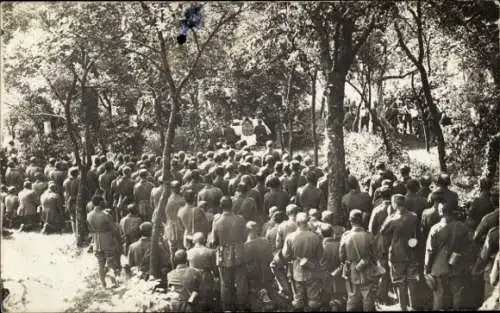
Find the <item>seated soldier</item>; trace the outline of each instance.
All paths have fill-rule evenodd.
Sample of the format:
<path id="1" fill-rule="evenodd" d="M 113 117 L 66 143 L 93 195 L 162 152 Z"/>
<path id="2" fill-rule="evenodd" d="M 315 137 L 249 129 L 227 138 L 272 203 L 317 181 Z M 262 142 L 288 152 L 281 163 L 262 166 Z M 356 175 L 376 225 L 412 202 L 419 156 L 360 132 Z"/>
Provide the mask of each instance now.
<path id="1" fill-rule="evenodd" d="M 151 250 L 152 222 L 143 222 L 139 227 L 141 236 L 142 237 L 130 245 L 128 253 L 128 265 L 130 268 L 134 267 L 138 267 L 139 271 L 142 272 L 141 277 L 143 279 L 149 278 L 149 270 Z M 159 253 L 161 265 L 161 272 L 164 273 L 168 272 L 170 265 L 170 257 L 168 253 L 168 249 L 164 247 L 164 243 L 160 239 L 159 244 Z M 162 275 L 163 278 L 166 275 Z"/>
<path id="2" fill-rule="evenodd" d="M 188 267 L 187 253 L 183 250 L 179 250 L 175 252 L 174 259 L 174 265 L 177 267 L 168 273 L 167 278 L 169 290 L 166 295 L 167 305 L 164 312 L 196 312 L 198 308 L 196 304 L 202 281 L 202 275 L 197 269 Z"/>

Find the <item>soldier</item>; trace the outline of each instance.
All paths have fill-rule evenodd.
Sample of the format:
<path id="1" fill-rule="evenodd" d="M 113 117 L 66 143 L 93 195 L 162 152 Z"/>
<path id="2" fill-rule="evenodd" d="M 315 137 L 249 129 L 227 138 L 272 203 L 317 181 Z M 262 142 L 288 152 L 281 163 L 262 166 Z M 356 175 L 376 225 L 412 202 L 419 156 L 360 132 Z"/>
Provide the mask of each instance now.
<path id="1" fill-rule="evenodd" d="M 161 199 L 162 194 L 164 189 L 163 182 L 163 177 L 161 174 L 157 179 L 156 183 L 157 185 L 151 190 L 151 194 L 150 199 L 152 208 L 155 213 L 157 209 Z"/>
<path id="2" fill-rule="evenodd" d="M 228 196 L 228 181 L 224 179 L 224 167 L 220 166 L 217 166 L 214 171 L 215 177 L 213 181 L 213 185 L 218 188 L 224 193 L 222 194 Z"/>
<path id="3" fill-rule="evenodd" d="M 390 285 L 389 267 L 387 255 L 384 255 L 386 243 L 384 236 L 380 235 L 380 230 L 386 219 L 396 212 L 395 211 L 391 204 L 391 189 L 386 186 L 384 187 L 380 187 L 380 195 L 383 202 L 373 210 L 369 224 L 368 231 L 374 235 L 377 250 L 378 254 L 377 258 L 386 271 L 386 273 L 382 275 L 378 285 L 378 297 L 381 302 L 386 304 L 390 303 L 389 293 Z"/>
<path id="4" fill-rule="evenodd" d="M 434 283 L 432 287 L 433 291 L 433 309 L 437 311 L 450 309 L 459 310 L 464 308 L 464 290 L 465 288 L 464 279 L 467 266 L 467 261 L 464 256 L 468 248 L 468 230 L 464 223 L 457 220 L 453 214 L 454 208 L 450 206 L 450 203 L 439 204 L 438 209 L 441 221 L 434 225 L 431 229 L 427 240 L 424 271 L 425 275 L 432 275 Z"/>
<path id="5" fill-rule="evenodd" d="M 106 288 L 107 284 L 105 279 L 106 275 L 106 263 L 114 272 L 114 277 L 111 276 L 112 283 L 116 284 L 116 279 L 119 275 L 119 266 L 116 262 L 115 254 L 117 249 L 119 249 L 120 235 L 119 229 L 114 222 L 111 216 L 104 212 L 104 199 L 100 196 L 95 196 L 91 199 L 94 206 L 92 211 L 88 213 L 87 220 L 94 245 L 94 250 L 98 261 L 99 269 L 99 276 L 103 287 Z"/>
<path id="6" fill-rule="evenodd" d="M 32 189 L 32 184 L 27 180 L 24 184 L 24 189 L 20 191 L 18 195 L 19 199 L 19 206 L 17 212 L 17 214 L 21 220 L 21 225 L 19 231 L 31 230 L 38 222 L 37 213 L 37 208 L 39 201 L 36 194 Z"/>
<path id="7" fill-rule="evenodd" d="M 122 237 L 123 247 L 123 254 L 128 256 L 128 251 L 130 244 L 136 241 L 140 238 L 140 231 L 139 227 L 142 223 L 142 219 L 138 215 L 136 204 L 132 203 L 127 206 L 127 212 L 129 213 L 120 220 L 120 228 Z"/>
<path id="8" fill-rule="evenodd" d="M 230 310 L 233 305 L 232 301 L 236 299 L 238 309 L 243 310 L 247 309 L 247 298 L 248 294 L 247 275 L 245 264 L 244 243 L 246 239 L 245 222 L 242 216 L 235 215 L 232 211 L 232 200 L 228 197 L 223 197 L 220 202 L 222 213 L 218 218 L 214 219 L 214 223 L 212 233 L 216 254 L 217 265 L 219 269 L 221 285 L 221 298 L 223 310 Z"/>
<path id="9" fill-rule="evenodd" d="M 298 188 L 296 196 L 296 204 L 301 207 L 307 210 L 311 208 L 315 208 L 321 211 L 326 210 L 326 198 L 324 198 L 322 191 L 316 187 L 318 178 L 316 171 L 309 171 L 307 175 L 307 184 L 302 187 Z"/>
<path id="10" fill-rule="evenodd" d="M 346 305 L 347 293 L 344 280 L 341 276 L 341 271 L 334 272 L 341 265 L 339 252 L 340 250 L 340 239 L 345 230 L 344 226 L 335 228 L 328 224 L 325 223 L 320 226 L 320 232 L 323 239 L 322 243 L 323 247 L 323 256 L 320 262 L 320 267 L 324 274 L 323 283 L 324 295 L 326 298 L 324 302 L 329 303 L 329 306 L 332 311 L 343 311 Z M 333 272 L 336 275 L 332 275 Z"/>
<path id="11" fill-rule="evenodd" d="M 309 219 L 308 225 L 310 230 L 317 233 L 321 236 L 320 226 L 322 225 L 321 218 L 321 213 L 315 208 L 311 208 L 308 212 L 308 221 Z"/>
<path id="12" fill-rule="evenodd" d="M 232 198 L 232 202 L 233 206 L 232 210 L 234 214 L 240 215 L 247 221 L 256 219 L 257 215 L 257 206 L 255 200 L 247 195 L 250 188 L 249 184 L 242 181 L 238 184 L 238 188 L 236 194 Z"/>
<path id="13" fill-rule="evenodd" d="M 270 301 L 268 294 L 272 289 L 273 280 L 269 265 L 273 258 L 273 248 L 271 243 L 263 237 L 259 236 L 259 228 L 257 223 L 253 221 L 249 221 L 246 225 L 248 236 L 244 246 L 245 246 L 245 260 L 247 272 L 252 274 L 248 276 L 249 294 L 253 299 L 258 298 L 260 302 L 269 303 Z M 260 307 L 254 307 L 252 311 L 258 310 Z"/>
<path id="14" fill-rule="evenodd" d="M 42 195 L 40 199 L 42 210 L 41 215 L 41 219 L 43 223 L 43 227 L 41 232 L 45 234 L 57 231 L 59 231 L 63 222 L 64 224 L 63 213 L 63 204 L 64 202 L 62 198 L 57 192 L 57 187 L 54 182 L 49 182 L 48 188 Z"/>
<path id="15" fill-rule="evenodd" d="M 16 188 L 17 187 L 11 186 L 6 190 L 8 190 L 8 194 L 6 195 L 4 200 L 5 206 L 5 212 L 7 223 L 7 227 L 9 228 L 17 226 L 17 220 L 16 216 L 19 205 L 19 198 L 17 195 Z"/>
<path id="16" fill-rule="evenodd" d="M 421 197 L 425 199 L 427 199 L 432 190 L 430 189 L 431 181 L 431 177 L 428 175 L 423 175 L 420 179 L 420 183 L 421 187 L 417 194 Z"/>
<path id="17" fill-rule="evenodd" d="M 285 214 L 282 212 L 276 209 L 272 214 L 270 213 L 271 217 L 269 218 L 271 219 L 265 227 L 265 233 L 263 233 L 263 235 L 271 244 L 273 248 L 273 255 L 275 255 L 278 250 L 276 247 L 276 239 L 278 231 L 278 227 L 285 219 Z"/>
<path id="18" fill-rule="evenodd" d="M 271 155 L 266 155 L 268 156 L 264 156 L 265 165 L 259 170 L 262 171 L 266 177 L 266 178 L 273 173 L 275 163 L 279 160 L 275 160 L 273 156 Z"/>
<path id="19" fill-rule="evenodd" d="M 406 186 L 407 182 L 411 179 L 410 174 L 410 167 L 405 164 L 400 167 L 400 172 L 401 178 L 398 180 L 394 181 L 393 188 L 393 193 L 396 194 L 401 194 L 405 195 L 407 192 Z"/>
<path id="20" fill-rule="evenodd" d="M 193 244 L 192 241 L 192 237 L 194 233 L 199 232 L 203 233 L 206 236 L 209 230 L 208 220 L 203 210 L 196 206 L 195 201 L 195 193 L 190 189 L 184 190 L 184 199 L 186 204 L 179 209 L 177 216 L 181 223 L 184 229 L 183 244 L 186 249 L 191 248 Z"/>
<path id="21" fill-rule="evenodd" d="M 113 201 L 111 189 L 111 184 L 113 180 L 114 180 L 116 175 L 114 169 L 114 165 L 112 161 L 107 161 L 104 166 L 105 172 L 99 175 L 99 186 L 103 191 L 104 189 L 104 196 L 106 208 L 111 208 L 112 206 Z"/>
<path id="22" fill-rule="evenodd" d="M 184 230 L 181 222 L 178 217 L 178 213 L 181 207 L 183 207 L 186 203 L 184 199 L 180 194 L 180 185 L 179 181 L 172 181 L 170 185 L 171 189 L 171 193 L 168 199 L 167 204 L 165 210 L 166 217 L 165 232 L 165 236 L 167 240 L 170 251 L 171 259 L 173 264 L 173 256 L 177 250 L 181 248 L 183 244 L 183 238 Z"/>
<path id="23" fill-rule="evenodd" d="M 475 241 L 482 244 L 484 242 L 486 234 L 487 234 L 490 229 L 494 227 L 499 225 L 499 209 L 498 206 L 495 210 L 485 215 L 481 220 L 474 233 L 474 241 Z"/>
<path id="24" fill-rule="evenodd" d="M 24 179 L 24 175 L 21 171 L 20 169 L 15 162 L 11 161 L 10 160 L 7 164 L 7 169 L 5 173 L 5 184 L 8 186 L 12 186 L 16 187 L 17 190 L 21 190 L 23 187 Z"/>
<path id="25" fill-rule="evenodd" d="M 243 164 L 239 164 L 238 167 L 238 174 L 231 179 L 229 180 L 228 187 L 229 195 L 232 196 L 236 193 L 237 185 L 238 185 L 240 181 L 242 176 L 245 175 L 245 165 Z"/>
<path id="26" fill-rule="evenodd" d="M 445 202 L 443 193 L 435 193 L 433 197 L 433 205 L 429 208 L 424 210 L 422 214 L 421 221 L 421 239 L 427 240 L 428 235 L 430 230 L 432 226 L 439 222 L 440 218 L 438 209 L 438 205 Z"/>
<path id="27" fill-rule="evenodd" d="M 370 216 L 373 209 L 369 194 L 365 192 L 361 192 L 359 186 L 357 179 L 353 176 L 349 176 L 347 181 L 348 189 L 350 190 L 347 194 L 343 196 L 341 203 L 342 207 L 342 219 L 343 223 L 338 223 L 343 225 L 346 223 L 345 219 L 349 214 L 350 211 L 355 209 L 360 210 L 363 214 L 363 227 L 367 227 L 369 222 Z"/>
<path id="28" fill-rule="evenodd" d="M 371 179 L 369 191 L 370 196 L 374 199 L 374 194 L 376 189 L 377 189 L 382 185 L 382 181 L 385 179 L 389 179 L 392 181 L 396 180 L 396 179 L 392 173 L 386 169 L 386 165 L 382 162 L 378 162 L 375 168 L 377 172 Z"/>
<path id="29" fill-rule="evenodd" d="M 471 204 L 467 215 L 473 226 L 473 227 L 477 227 L 483 217 L 487 214 L 494 210 L 494 205 L 491 200 L 491 193 L 490 195 L 491 184 L 487 178 L 483 177 L 479 181 L 479 186 L 480 192 L 479 196 L 475 198 Z"/>
<path id="30" fill-rule="evenodd" d="M 376 279 L 370 274 L 370 270 L 376 264 L 375 257 L 375 240 L 372 234 L 366 231 L 362 226 L 362 212 L 356 209 L 349 212 L 349 220 L 352 228 L 343 234 L 340 244 L 340 260 L 346 268 L 345 273 L 346 285 L 348 294 L 346 311 L 354 311 L 362 308 L 363 311 L 375 311 L 374 300 L 374 289 Z"/>
<path id="31" fill-rule="evenodd" d="M 187 257 L 190 267 L 197 269 L 201 272 L 201 283 L 199 295 L 198 308 L 202 311 L 212 311 L 215 309 L 214 300 L 216 298 L 216 294 L 214 291 L 215 287 L 215 279 L 218 275 L 216 261 L 215 250 L 209 248 L 205 246 L 206 241 L 204 233 L 198 232 L 193 235 L 193 240 L 194 246 L 187 251 Z"/>
<path id="32" fill-rule="evenodd" d="M 458 194 L 455 192 L 450 190 L 449 187 L 451 183 L 450 176 L 445 173 L 441 173 L 437 178 L 435 183 L 437 188 L 430 193 L 428 197 L 428 204 L 433 206 L 434 199 L 436 194 L 439 193 L 443 194 L 445 202 L 449 202 L 451 207 L 458 207 Z"/>
<path id="33" fill-rule="evenodd" d="M 94 160 L 94 164 L 92 168 L 88 171 L 86 180 L 88 189 L 90 195 L 94 195 L 96 190 L 99 188 L 99 177 L 98 168 L 99 168 L 101 164 L 100 162 L 100 158 L 96 157 Z"/>
<path id="34" fill-rule="evenodd" d="M 409 307 L 413 309 L 416 305 L 415 300 L 417 283 L 419 279 L 419 272 L 416 246 L 420 237 L 420 224 L 418 218 L 415 213 L 407 211 L 405 205 L 403 195 L 397 194 L 391 197 L 392 206 L 397 211 L 385 221 L 380 230 L 381 235 L 385 237 L 388 243 L 390 240 L 388 258 L 392 283 L 397 285 L 398 293 L 398 299 L 401 305 L 401 310 L 406 311 Z"/>
<path id="35" fill-rule="evenodd" d="M 296 309 L 302 309 L 307 307 L 313 310 L 320 308 L 321 304 L 322 278 L 319 269 L 319 264 L 323 254 L 323 249 L 321 237 L 308 229 L 307 215 L 302 212 L 297 214 L 296 222 L 297 224 L 297 230 L 286 237 L 282 252 L 284 259 L 292 262 L 292 275 L 293 297 L 292 306 Z"/>
<path id="36" fill-rule="evenodd" d="M 407 206 L 407 210 L 413 212 L 417 215 L 418 219 L 420 220 L 423 212 L 426 208 L 427 203 L 425 198 L 420 197 L 417 193 L 420 188 L 418 180 L 414 179 L 411 179 L 406 182 L 406 186 L 407 192 L 405 196 L 405 205 Z"/>
<path id="37" fill-rule="evenodd" d="M 39 200 L 43 192 L 47 189 L 48 185 L 44 178 L 43 174 L 40 172 L 39 172 L 35 174 L 35 180 L 32 185 L 32 189 L 34 190 L 37 195 L 37 196 Z"/>
<path id="38" fill-rule="evenodd" d="M 37 165 L 37 161 L 36 157 L 31 157 L 30 159 L 30 163 L 27 167 L 25 172 L 26 174 L 26 178 L 30 180 L 30 181 L 34 181 L 35 179 L 35 174 L 42 171 L 42 169 Z"/>
<path id="39" fill-rule="evenodd" d="M 139 229 L 141 237 L 130 245 L 128 253 L 128 264 L 129 268 L 137 266 L 142 273 L 141 278 L 146 279 L 149 277 L 151 248 L 152 242 L 151 243 L 152 228 L 153 226 L 151 222 L 146 221 L 140 224 Z M 167 272 L 168 273 L 170 266 L 169 262 L 170 256 L 168 253 L 168 249 L 163 245 L 163 241 L 159 239 L 158 245 L 160 268 L 163 278 Z"/>
<path id="40" fill-rule="evenodd" d="M 280 211 L 284 212 L 289 201 L 289 198 L 287 193 L 281 189 L 280 179 L 276 177 L 273 177 L 267 181 L 267 186 L 270 190 L 264 195 L 264 210 L 269 210 L 273 206 L 277 206 Z"/>
<path id="41" fill-rule="evenodd" d="M 150 198 L 151 194 L 151 190 L 156 186 L 148 180 L 148 171 L 145 169 L 140 169 L 139 176 L 140 180 L 134 186 L 133 194 L 135 201 L 138 205 L 139 215 L 145 221 L 150 221 L 152 216 L 153 210 L 151 206 Z"/>
<path id="42" fill-rule="evenodd" d="M 80 180 L 78 177 L 79 173 L 78 168 L 72 168 L 69 172 L 68 178 L 64 181 L 63 185 L 65 204 L 65 208 L 68 212 L 71 223 L 71 227 L 74 234 L 76 235 L 76 222 L 75 218 L 76 216 L 76 212 L 77 198 Z"/>
<path id="43" fill-rule="evenodd" d="M 281 156 L 280 152 L 274 149 L 273 146 L 273 142 L 272 140 L 268 140 L 266 143 L 266 150 L 263 155 L 263 159 L 267 161 L 267 156 L 272 156 L 273 158 L 272 162 L 272 166 L 274 166 L 274 163 L 280 160 L 281 160 Z"/>
<path id="44" fill-rule="evenodd" d="M 264 205 L 264 198 L 266 193 L 265 178 L 262 172 L 259 171 L 256 175 L 256 177 L 257 185 L 251 189 L 248 193 L 248 196 L 254 199 L 256 203 L 257 207 L 257 213 L 259 216 L 257 223 L 258 222 L 265 217 L 266 211 Z"/>
<path id="45" fill-rule="evenodd" d="M 219 206 L 219 204 L 220 200 L 223 195 L 223 194 L 222 190 L 218 188 L 213 185 L 211 176 L 207 175 L 205 177 L 205 185 L 202 190 L 198 193 L 198 198 L 197 200 L 199 204 L 202 200 L 207 202 L 206 204 L 208 208 L 215 212 Z"/>
<path id="46" fill-rule="evenodd" d="M 291 171 L 292 169 L 292 174 L 285 179 L 283 183 L 285 190 L 288 194 L 288 199 L 297 195 L 297 190 L 299 186 L 299 179 L 300 181 L 302 177 L 303 178 L 300 174 L 300 164 L 298 161 L 294 160 L 290 163 Z"/>
<path id="47" fill-rule="evenodd" d="M 57 168 L 55 167 L 56 159 L 52 157 L 49 160 L 49 162 L 45 167 L 43 171 L 44 174 L 46 179 L 50 179 L 48 178 L 51 176 L 51 172 L 55 170 Z"/>
<path id="48" fill-rule="evenodd" d="M 394 194 L 393 191 L 393 185 L 391 180 L 389 179 L 384 179 L 382 182 L 380 187 L 376 189 L 373 195 L 373 202 L 372 200 L 373 207 L 375 207 L 381 204 L 383 200 L 381 199 L 381 195 L 380 195 L 382 187 L 383 188 L 389 188 L 391 192 L 391 195 Z"/>

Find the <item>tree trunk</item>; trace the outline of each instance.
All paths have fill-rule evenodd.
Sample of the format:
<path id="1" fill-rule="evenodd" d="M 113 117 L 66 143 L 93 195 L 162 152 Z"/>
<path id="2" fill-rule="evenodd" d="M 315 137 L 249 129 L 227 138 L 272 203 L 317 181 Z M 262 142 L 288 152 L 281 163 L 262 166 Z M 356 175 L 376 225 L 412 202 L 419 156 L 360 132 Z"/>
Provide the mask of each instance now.
<path id="1" fill-rule="evenodd" d="M 328 209 L 333 212 L 335 224 L 345 224 L 346 220 L 341 208 L 341 200 L 345 191 L 345 154 L 344 143 L 343 120 L 343 105 L 345 89 L 345 74 L 337 72 L 330 73 L 328 81 L 329 90 L 327 98 L 328 112 L 326 130 L 326 136 L 328 139 L 328 166 L 331 171 L 329 174 L 328 193 Z"/>
<path id="2" fill-rule="evenodd" d="M 293 77 L 293 68 L 290 72 L 287 82 L 286 91 L 286 106 L 288 113 L 288 151 L 290 159 L 293 157 L 293 121 L 295 113 L 292 102 L 291 101 L 292 81 Z"/>
<path id="3" fill-rule="evenodd" d="M 422 121 L 422 126 L 426 150 L 429 154 L 430 150 L 430 142 L 428 132 L 427 123 L 427 119 L 425 115 L 424 108 L 420 101 L 420 96 L 416 91 L 414 84 L 414 74 L 412 74 L 411 77 L 411 84 L 414 96 L 415 96 L 417 100 L 416 102 L 417 106 L 418 106 Z"/>
<path id="4" fill-rule="evenodd" d="M 314 155 L 314 163 L 317 168 L 318 164 L 318 146 L 316 130 L 316 114 L 315 110 L 316 102 L 316 92 L 317 94 L 316 83 L 318 74 L 318 70 L 316 69 L 315 68 L 314 74 L 312 78 L 312 90 L 311 111 L 311 120 L 313 141 Z"/>
<path id="5" fill-rule="evenodd" d="M 161 270 L 161 262 L 159 254 L 159 248 L 158 243 L 162 235 L 162 229 L 161 227 L 165 218 L 165 209 L 170 191 L 170 187 L 169 183 L 171 178 L 170 163 L 173 141 L 175 133 L 176 117 L 178 109 L 180 106 L 179 99 L 176 94 L 173 94 L 169 118 L 162 157 L 163 164 L 162 165 L 163 189 L 157 209 L 155 207 L 156 213 L 153 222 L 153 228 L 151 241 L 150 274 L 151 275 L 156 278 L 161 278 L 162 275 Z"/>
<path id="6" fill-rule="evenodd" d="M 421 76 L 422 86 L 428 107 L 431 114 L 431 124 L 435 133 L 437 140 L 438 155 L 439 159 L 440 169 L 443 172 L 447 172 L 446 159 L 445 142 L 441 126 L 439 122 L 439 113 L 437 108 L 432 99 L 431 90 L 426 71 L 423 66 L 419 66 L 419 71 Z"/>

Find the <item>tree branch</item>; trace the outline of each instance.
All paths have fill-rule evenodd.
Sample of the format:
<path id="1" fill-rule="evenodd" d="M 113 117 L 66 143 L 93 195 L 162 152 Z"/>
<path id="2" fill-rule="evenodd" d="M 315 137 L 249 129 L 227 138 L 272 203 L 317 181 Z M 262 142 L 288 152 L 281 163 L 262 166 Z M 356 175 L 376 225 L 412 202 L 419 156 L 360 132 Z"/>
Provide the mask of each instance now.
<path id="1" fill-rule="evenodd" d="M 408 72 L 402 75 L 394 75 L 384 76 L 378 79 L 377 81 L 379 82 L 387 80 L 396 79 L 402 79 L 408 76 L 418 72 L 418 70 L 416 69 L 413 70 Z"/>
<path id="2" fill-rule="evenodd" d="M 372 31 L 375 27 L 376 23 L 376 18 L 374 17 L 373 16 L 369 24 L 365 29 L 357 41 L 352 50 L 352 56 L 353 60 L 354 58 L 362 46 L 366 41 L 368 37 Z"/>
<path id="3" fill-rule="evenodd" d="M 155 67 L 161 71 L 163 71 L 162 67 L 155 61 L 150 57 L 145 54 L 135 50 L 125 47 L 120 47 L 123 49 L 131 53 L 134 53 L 138 55 L 143 57 L 145 60 L 149 62 Z"/>
<path id="4" fill-rule="evenodd" d="M 239 9 L 235 12 L 226 17 L 226 13 L 224 13 L 221 19 L 214 29 L 209 35 L 206 41 L 202 45 L 199 50 L 195 59 L 186 75 L 181 81 L 176 90 L 182 90 L 188 80 L 191 76 L 197 66 L 200 59 L 204 51 L 212 39 L 218 33 L 220 28 L 227 23 L 238 16 L 242 11 L 243 5 L 240 5 Z"/>
<path id="5" fill-rule="evenodd" d="M 399 28 L 396 21 L 395 20 L 394 24 L 398 39 L 398 42 L 400 46 L 405 53 L 415 66 L 420 67 L 421 67 L 421 62 L 420 64 L 414 55 L 413 57 L 413 55 L 406 44 L 405 44 L 403 36 L 400 29 Z"/>

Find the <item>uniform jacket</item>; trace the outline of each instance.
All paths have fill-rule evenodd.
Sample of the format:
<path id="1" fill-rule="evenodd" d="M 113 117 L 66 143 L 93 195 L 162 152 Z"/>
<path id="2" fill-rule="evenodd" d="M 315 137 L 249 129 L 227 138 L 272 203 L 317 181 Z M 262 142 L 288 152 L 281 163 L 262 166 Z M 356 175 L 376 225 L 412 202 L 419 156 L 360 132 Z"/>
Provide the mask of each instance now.
<path id="1" fill-rule="evenodd" d="M 298 188 L 296 199 L 296 204 L 301 207 L 307 210 L 311 208 L 315 208 L 322 211 L 326 208 L 326 200 L 323 196 L 323 194 L 321 190 L 307 183 L 305 186 Z"/>
<path id="2" fill-rule="evenodd" d="M 276 240 L 276 249 L 282 249 L 284 245 L 286 237 L 291 233 L 295 232 L 297 228 L 297 223 L 296 225 L 295 221 L 290 220 L 286 220 L 279 224 L 277 229 Z"/>
<path id="3" fill-rule="evenodd" d="M 277 206 L 280 211 L 285 212 L 286 207 L 289 202 L 289 197 L 287 193 L 283 191 L 276 191 L 272 190 L 264 194 L 264 212 L 267 212 L 271 207 L 276 206 Z"/>
<path id="4" fill-rule="evenodd" d="M 196 203 L 200 203 L 200 201 L 206 201 L 209 209 L 210 208 L 215 211 L 218 209 L 220 200 L 222 198 L 223 194 L 222 190 L 214 186 L 206 185 L 198 194 L 198 202 Z"/>
<path id="5" fill-rule="evenodd" d="M 178 216 L 179 220 L 180 220 L 185 231 L 185 236 L 192 235 L 197 232 L 202 232 L 205 236 L 208 234 L 209 228 L 208 221 L 204 212 L 203 209 L 187 204 L 179 209 Z"/>
<path id="6" fill-rule="evenodd" d="M 36 193 L 31 189 L 24 189 L 19 192 L 18 198 L 19 196 L 19 205 L 17 215 L 22 216 L 27 216 L 31 215 L 36 214 L 37 208 L 39 201 L 39 200 Z"/>
<path id="7" fill-rule="evenodd" d="M 222 191 L 224 195 L 228 195 L 228 181 L 224 180 L 223 177 L 217 176 L 214 180 L 213 182 L 214 186 L 218 187 Z"/>
<path id="8" fill-rule="evenodd" d="M 173 241 L 180 241 L 183 237 L 184 229 L 178 215 L 180 208 L 184 206 L 185 202 L 182 196 L 178 194 L 172 193 L 169 198 L 165 210 L 166 218 L 165 231 L 165 235 L 168 240 Z"/>
<path id="9" fill-rule="evenodd" d="M 350 211 L 357 209 L 363 212 L 363 223 L 368 226 L 369 219 L 373 208 L 371 199 L 368 193 L 362 192 L 358 189 L 349 191 L 346 195 L 344 195 L 341 202 L 342 210 L 344 221 L 346 221 Z"/>
<path id="10" fill-rule="evenodd" d="M 130 267 L 138 266 L 142 272 L 149 271 L 150 259 L 151 241 L 151 237 L 140 237 L 139 239 L 131 244 L 129 248 L 128 257 L 128 263 Z M 161 268 L 168 268 L 170 261 L 170 256 L 167 248 L 163 246 L 163 242 L 160 242 L 159 247 L 159 259 L 161 263 Z"/>
<path id="11" fill-rule="evenodd" d="M 499 225 L 499 210 L 497 207 L 497 209 L 489 213 L 482 218 L 474 233 L 474 240 L 479 242 L 483 242 L 485 236 L 490 229 L 494 227 Z"/>
<path id="12" fill-rule="evenodd" d="M 494 206 L 490 198 L 490 194 L 486 192 L 482 192 L 479 196 L 474 199 L 470 206 L 470 209 L 468 213 L 468 217 L 474 221 L 477 226 L 482 218 L 487 214 L 494 210 Z"/>
<path id="13" fill-rule="evenodd" d="M 422 214 L 425 209 L 426 209 L 427 205 L 427 201 L 423 198 L 419 196 L 415 193 L 412 193 L 408 192 L 405 197 L 405 205 L 407 210 L 415 213 L 419 219 L 421 219 Z"/>
<path id="14" fill-rule="evenodd" d="M 425 268 L 428 269 L 433 276 L 460 275 L 464 275 L 466 271 L 467 267 L 466 259 L 465 255 L 467 252 L 469 244 L 469 237 L 468 230 L 464 223 L 459 221 L 442 218 L 441 221 L 434 225 L 431 229 L 429 233 L 426 245 Z M 458 260 L 457 264 L 453 266 L 449 265 L 449 258 L 453 252 L 458 253 L 462 255 Z"/>
<path id="15" fill-rule="evenodd" d="M 168 285 L 174 288 L 180 295 L 179 301 L 187 301 L 192 292 L 199 292 L 202 281 L 202 277 L 200 272 L 196 269 L 189 267 L 185 264 L 180 264 L 173 270 L 168 273 L 167 276 Z"/>
<path id="16" fill-rule="evenodd" d="M 35 181 L 32 185 L 32 189 L 34 190 L 37 195 L 38 199 L 39 197 L 39 200 L 42 194 L 47 188 L 48 185 L 47 182 L 41 181 Z"/>
<path id="17" fill-rule="evenodd" d="M 245 249 L 245 261 L 248 273 L 252 273 L 249 277 L 250 280 L 256 281 L 260 284 L 274 280 L 269 265 L 273 258 L 273 248 L 271 243 L 263 237 L 258 237 L 258 238 L 247 240 L 244 245 Z"/>
<path id="18" fill-rule="evenodd" d="M 235 214 L 240 215 L 244 217 L 246 221 L 255 220 L 257 216 L 257 206 L 255 200 L 252 198 L 237 192 L 235 196 L 232 197 L 232 202 L 233 206 L 232 210 Z"/>
<path id="19" fill-rule="evenodd" d="M 340 261 L 346 264 L 350 270 L 350 278 L 353 284 L 361 284 L 366 282 L 369 278 L 367 275 L 367 270 L 375 264 L 376 257 L 375 240 L 373 234 L 367 232 L 361 227 L 356 226 L 345 232 L 342 236 L 340 243 L 339 253 L 340 255 Z M 362 271 L 358 271 L 355 267 L 361 259 L 365 260 L 369 265 Z"/>
<path id="20" fill-rule="evenodd" d="M 142 222 L 141 218 L 137 216 L 133 216 L 129 213 L 124 217 L 120 220 L 120 226 L 122 234 L 123 242 L 130 244 L 136 241 L 141 237 L 139 227 Z"/>
<path id="21" fill-rule="evenodd" d="M 380 231 L 381 235 L 390 241 L 390 244 L 388 254 L 388 260 L 393 263 L 400 262 L 416 262 L 416 253 L 415 248 L 410 248 L 407 241 L 411 238 L 420 238 L 420 224 L 416 214 L 412 212 L 407 212 L 402 214 L 396 212 L 384 222 Z"/>
<path id="22" fill-rule="evenodd" d="M 42 194 L 40 199 L 42 208 L 42 220 L 46 223 L 50 224 L 54 224 L 58 223 L 62 213 L 63 207 L 63 201 L 62 196 L 50 190 L 47 190 Z"/>
<path id="23" fill-rule="evenodd" d="M 95 207 L 92 211 L 88 213 L 87 217 L 87 221 L 89 226 L 89 231 L 91 232 L 93 241 L 95 245 L 94 250 L 97 252 L 103 251 L 106 252 L 116 252 L 119 248 L 120 234 L 119 230 L 113 220 L 111 216 L 107 214 L 100 209 Z"/>
<path id="24" fill-rule="evenodd" d="M 244 246 L 246 239 L 246 223 L 243 217 L 230 212 L 223 212 L 218 218 L 214 219 L 214 223 L 212 233 L 214 244 L 217 249 L 217 265 L 223 267 L 229 267 L 238 266 L 244 264 L 245 259 Z"/>
<path id="25" fill-rule="evenodd" d="M 322 238 L 317 234 L 309 230 L 304 230 L 298 229 L 294 232 L 287 235 L 282 251 L 284 258 L 292 261 L 293 271 L 293 279 L 299 282 L 310 281 L 310 280 L 319 278 L 319 267 L 320 261 L 323 256 Z M 302 258 L 306 258 L 307 262 L 306 266 L 301 266 L 300 262 Z"/>

